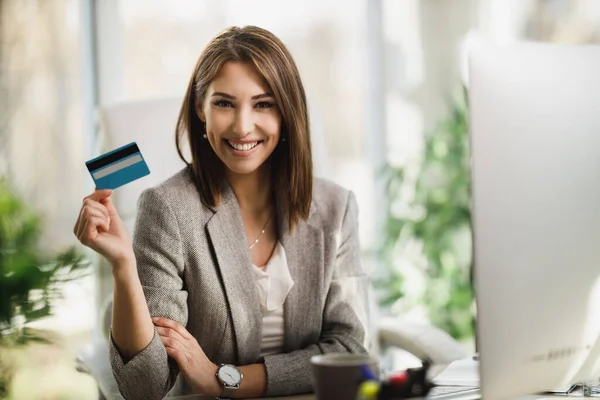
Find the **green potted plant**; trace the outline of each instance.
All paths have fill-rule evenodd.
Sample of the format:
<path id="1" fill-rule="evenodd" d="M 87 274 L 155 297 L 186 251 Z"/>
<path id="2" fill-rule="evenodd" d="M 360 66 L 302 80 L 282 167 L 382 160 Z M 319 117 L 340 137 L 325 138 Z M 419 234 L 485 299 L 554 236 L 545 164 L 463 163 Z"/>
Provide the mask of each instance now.
<path id="1" fill-rule="evenodd" d="M 467 91 L 463 90 L 451 105 L 448 117 L 442 120 L 430 134 L 426 135 L 417 173 L 411 177 L 408 167 L 386 167 L 388 209 L 383 244 L 380 254 L 385 264 L 385 274 L 375 283 L 380 292 L 382 305 L 389 306 L 401 299 L 406 291 L 404 273 L 397 263 L 398 259 L 406 256 L 405 248 L 411 243 L 421 249 L 420 256 L 423 260 L 421 272 L 424 277 L 424 291 L 414 302 L 405 306 L 424 305 L 431 322 L 457 339 L 471 338 L 474 333 L 474 321 L 473 317 L 474 297 L 472 282 L 472 252 L 470 186 L 470 159 L 468 129 Z M 405 193 L 411 193 L 410 200 L 406 202 Z"/>
<path id="2" fill-rule="evenodd" d="M 0 177 L 0 398 L 7 396 L 12 377 L 15 371 L 15 365 L 9 358 L 9 349 L 32 342 L 49 342 L 49 334 L 28 327 L 29 323 L 51 315 L 53 301 L 61 296 L 61 283 L 79 278 L 87 273 L 89 264 L 79 252 L 73 247 L 54 256 L 41 250 L 39 242 L 42 231 L 42 220 L 17 193 L 7 178 Z"/>

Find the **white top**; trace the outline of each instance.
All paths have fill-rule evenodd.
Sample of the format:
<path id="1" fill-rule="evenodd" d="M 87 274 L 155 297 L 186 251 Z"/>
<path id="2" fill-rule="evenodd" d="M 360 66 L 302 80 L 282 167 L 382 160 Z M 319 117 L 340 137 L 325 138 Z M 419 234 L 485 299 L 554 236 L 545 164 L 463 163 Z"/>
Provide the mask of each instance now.
<path id="1" fill-rule="evenodd" d="M 271 257 L 266 266 L 262 269 L 254 265 L 253 266 L 254 275 L 261 306 L 262 318 L 262 329 L 261 356 L 283 352 L 284 328 L 283 304 L 294 283 L 290 274 L 284 249 L 278 241 Z"/>

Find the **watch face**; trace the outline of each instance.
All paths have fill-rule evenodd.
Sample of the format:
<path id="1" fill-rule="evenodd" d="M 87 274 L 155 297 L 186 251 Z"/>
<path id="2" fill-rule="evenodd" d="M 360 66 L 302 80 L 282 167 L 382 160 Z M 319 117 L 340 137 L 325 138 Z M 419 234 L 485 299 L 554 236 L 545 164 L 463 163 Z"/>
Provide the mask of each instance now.
<path id="1" fill-rule="evenodd" d="M 239 384 L 241 380 L 241 375 L 238 369 L 231 365 L 224 365 L 219 369 L 218 374 L 219 378 L 226 384 L 229 386 L 235 386 Z"/>

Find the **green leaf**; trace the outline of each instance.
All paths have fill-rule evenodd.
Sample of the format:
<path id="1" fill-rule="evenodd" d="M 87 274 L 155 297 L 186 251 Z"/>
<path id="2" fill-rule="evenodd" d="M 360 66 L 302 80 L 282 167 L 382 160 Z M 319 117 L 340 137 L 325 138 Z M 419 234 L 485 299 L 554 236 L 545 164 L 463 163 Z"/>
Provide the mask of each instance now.
<path id="1" fill-rule="evenodd" d="M 385 178 L 386 195 L 389 206 L 379 255 L 384 265 L 383 277 L 377 281 L 376 286 L 380 293 L 380 305 L 387 306 L 393 304 L 404 295 L 403 287 L 406 283 L 396 268 L 398 254 L 394 249 L 411 238 L 423 244 L 422 251 L 427 263 L 424 273 L 426 280 L 426 289 L 420 301 L 427 307 L 432 322 L 458 339 L 472 336 L 474 323 L 471 310 L 474 298 L 471 278 L 472 262 L 470 256 L 470 241 L 461 241 L 457 239 L 465 229 L 471 231 L 470 172 L 470 158 L 468 128 L 468 91 L 464 88 L 451 104 L 447 117 L 439 122 L 432 131 L 426 134 L 419 173 L 414 182 L 409 181 L 407 171 L 403 168 L 388 166 L 382 170 Z M 417 210 L 425 210 L 419 219 L 394 215 L 392 207 L 399 202 Z M 410 204 L 402 203 L 401 188 L 411 184 L 415 190 L 414 200 Z M 466 265 L 463 258 L 465 254 L 469 255 Z"/>
<path id="2" fill-rule="evenodd" d="M 74 246 L 57 254 L 50 254 L 42 249 L 40 243 L 42 232 L 42 219 L 20 196 L 7 177 L 0 177 L 0 346 L 22 345 L 31 342 L 47 342 L 46 338 L 35 332 L 16 324 L 17 320 L 24 320 L 26 324 L 51 315 L 53 301 L 62 295 L 61 284 L 79 278 L 90 272 L 89 263 Z"/>

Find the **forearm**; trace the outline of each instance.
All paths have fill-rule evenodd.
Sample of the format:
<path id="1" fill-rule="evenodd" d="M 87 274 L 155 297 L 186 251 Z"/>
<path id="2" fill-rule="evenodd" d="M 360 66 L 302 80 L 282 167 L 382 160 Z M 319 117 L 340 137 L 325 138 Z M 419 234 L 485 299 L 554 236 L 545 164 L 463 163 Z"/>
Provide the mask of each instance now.
<path id="1" fill-rule="evenodd" d="M 147 347 L 154 335 L 154 326 L 152 322 L 142 286 L 138 275 L 135 259 L 113 266 L 114 292 L 112 320 L 112 337 L 125 363 Z"/>
<path id="2" fill-rule="evenodd" d="M 235 398 L 256 398 L 264 396 L 266 392 L 267 382 L 266 370 L 264 364 L 253 364 L 245 366 L 238 367 L 243 374 L 243 378 L 240 387 L 233 396 Z"/>
<path id="3" fill-rule="evenodd" d="M 311 357 L 317 355 L 331 353 L 343 353 L 366 354 L 367 352 L 360 342 L 348 335 L 340 333 L 336 335 L 327 335 L 320 342 L 306 346 L 308 347 L 287 353 L 276 354 L 265 356 L 264 361 L 265 368 L 268 378 L 268 383 L 266 392 L 266 396 L 287 396 L 308 393 L 313 390 L 312 384 Z"/>

